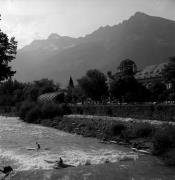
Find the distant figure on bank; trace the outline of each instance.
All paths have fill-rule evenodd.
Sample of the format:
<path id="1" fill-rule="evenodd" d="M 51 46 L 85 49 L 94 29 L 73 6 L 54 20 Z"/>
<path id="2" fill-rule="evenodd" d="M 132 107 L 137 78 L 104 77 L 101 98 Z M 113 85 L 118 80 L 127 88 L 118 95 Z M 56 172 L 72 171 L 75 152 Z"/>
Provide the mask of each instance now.
<path id="1" fill-rule="evenodd" d="M 36 141 L 37 149 L 38 150 L 42 149 L 41 148 L 40 144 L 37 142 Z"/>

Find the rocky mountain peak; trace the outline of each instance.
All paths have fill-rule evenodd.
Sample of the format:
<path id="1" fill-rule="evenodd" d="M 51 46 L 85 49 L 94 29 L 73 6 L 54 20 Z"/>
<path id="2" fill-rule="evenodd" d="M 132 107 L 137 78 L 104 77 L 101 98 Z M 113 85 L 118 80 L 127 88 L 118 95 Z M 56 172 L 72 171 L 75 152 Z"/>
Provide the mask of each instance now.
<path id="1" fill-rule="evenodd" d="M 51 33 L 48 37 L 48 39 L 52 40 L 53 39 L 60 39 L 61 37 L 61 36 L 55 33 Z"/>

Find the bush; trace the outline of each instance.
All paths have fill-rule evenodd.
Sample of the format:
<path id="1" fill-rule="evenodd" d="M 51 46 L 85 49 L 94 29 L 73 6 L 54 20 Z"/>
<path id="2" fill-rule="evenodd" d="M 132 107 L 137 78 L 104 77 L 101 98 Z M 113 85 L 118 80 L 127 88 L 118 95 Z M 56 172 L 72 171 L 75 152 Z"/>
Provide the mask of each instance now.
<path id="1" fill-rule="evenodd" d="M 126 128 L 126 126 L 124 124 L 120 123 L 117 123 L 113 124 L 109 124 L 107 128 L 105 129 L 104 134 L 104 138 L 107 139 L 111 139 L 111 137 L 113 137 L 121 135 L 122 133 Z"/>
<path id="2" fill-rule="evenodd" d="M 55 103 L 47 103 L 46 105 L 46 103 L 42 105 L 41 110 L 41 117 L 45 119 L 51 119 L 57 116 L 62 116 L 63 114 L 62 108 L 57 104 Z"/>
<path id="3" fill-rule="evenodd" d="M 133 132 L 135 137 L 138 138 L 136 137 L 142 138 L 146 138 L 150 137 L 154 134 L 155 130 L 155 128 L 153 127 L 154 126 L 148 123 L 138 123 L 136 124 L 135 125 L 133 131 L 135 132 Z"/>
<path id="4" fill-rule="evenodd" d="M 38 106 L 35 106 L 27 112 L 25 117 L 25 121 L 29 123 L 33 123 L 33 122 L 37 123 L 39 118 L 40 118 L 41 114 L 40 109 Z"/>
<path id="5" fill-rule="evenodd" d="M 83 108 L 81 107 L 77 107 L 76 111 L 77 111 L 78 114 L 83 114 Z"/>
<path id="6" fill-rule="evenodd" d="M 18 109 L 19 107 L 19 111 L 17 113 L 20 118 L 24 120 L 27 112 L 31 110 L 29 109 L 31 109 L 37 104 L 35 102 L 29 101 L 25 101 L 20 104 L 22 105 L 19 105 Z"/>
<path id="7" fill-rule="evenodd" d="M 163 156 L 163 161 L 164 161 L 166 165 L 171 166 L 175 166 L 175 149 L 174 148 L 166 152 Z"/>
<path id="8" fill-rule="evenodd" d="M 165 153 L 171 148 L 175 148 L 175 127 L 171 126 L 167 125 L 169 126 L 162 127 L 156 131 L 155 135 L 153 139 L 153 154 L 157 155 L 161 155 Z"/>
<path id="9" fill-rule="evenodd" d="M 123 130 L 124 131 L 126 129 L 125 125 L 120 123 L 118 124 L 114 124 L 111 128 L 111 132 L 113 136 L 116 136 L 121 134 Z"/>
<path id="10" fill-rule="evenodd" d="M 112 116 L 113 115 L 112 108 L 108 108 L 106 113 L 108 116 Z"/>
<path id="11" fill-rule="evenodd" d="M 71 114 L 72 112 L 70 107 L 66 104 L 62 104 L 60 108 L 62 109 L 62 112 L 65 116 L 67 114 Z"/>

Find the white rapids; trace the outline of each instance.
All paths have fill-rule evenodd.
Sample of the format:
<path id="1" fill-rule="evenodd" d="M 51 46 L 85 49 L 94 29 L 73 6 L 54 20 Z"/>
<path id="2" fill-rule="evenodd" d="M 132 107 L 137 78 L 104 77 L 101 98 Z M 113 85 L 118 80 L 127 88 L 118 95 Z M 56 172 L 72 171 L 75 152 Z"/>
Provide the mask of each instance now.
<path id="1" fill-rule="evenodd" d="M 111 145 L 101 144 L 95 139 L 89 138 L 85 138 L 81 136 L 76 135 L 67 133 L 51 128 L 43 127 L 38 125 L 28 124 L 21 121 L 17 118 L 5 117 L 0 116 L 0 161 L 1 167 L 9 164 L 13 166 L 17 170 L 44 169 L 49 169 L 53 168 L 53 164 L 46 162 L 49 161 L 57 161 L 61 156 L 66 164 L 77 166 L 93 164 L 100 164 L 108 162 L 116 162 L 126 160 L 135 160 L 138 158 L 138 154 L 128 150 L 129 149 L 116 145 Z M 35 141 L 40 142 L 41 148 L 39 151 L 35 150 L 36 146 Z"/>

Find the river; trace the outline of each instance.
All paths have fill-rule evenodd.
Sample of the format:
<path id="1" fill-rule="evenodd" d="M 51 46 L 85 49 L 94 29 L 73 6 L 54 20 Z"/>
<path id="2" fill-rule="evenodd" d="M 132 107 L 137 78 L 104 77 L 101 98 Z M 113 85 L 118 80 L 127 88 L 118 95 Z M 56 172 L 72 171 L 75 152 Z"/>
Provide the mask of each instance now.
<path id="1" fill-rule="evenodd" d="M 155 157 L 147 155 L 143 155 L 132 152 L 130 149 L 117 145 L 99 143 L 97 139 L 91 138 L 85 138 L 78 135 L 66 133 L 55 129 L 32 124 L 25 123 L 14 117 L 6 117 L 0 116 L 0 164 L 1 168 L 7 165 L 11 165 L 15 170 L 15 174 L 8 178 L 16 180 L 41 180 L 49 179 L 72 180 L 86 180 L 90 179 L 99 180 L 116 180 L 120 179 L 125 180 L 152 180 L 171 180 L 175 179 L 175 168 L 170 168 L 166 167 Z M 65 163 L 77 166 L 75 167 L 58 170 L 53 170 L 53 164 L 46 161 L 54 161 L 59 159 L 61 156 Z M 41 147 L 41 150 L 28 150 L 31 148 L 36 148 L 36 141 L 40 143 Z M 92 164 L 86 167 L 85 164 Z"/>

